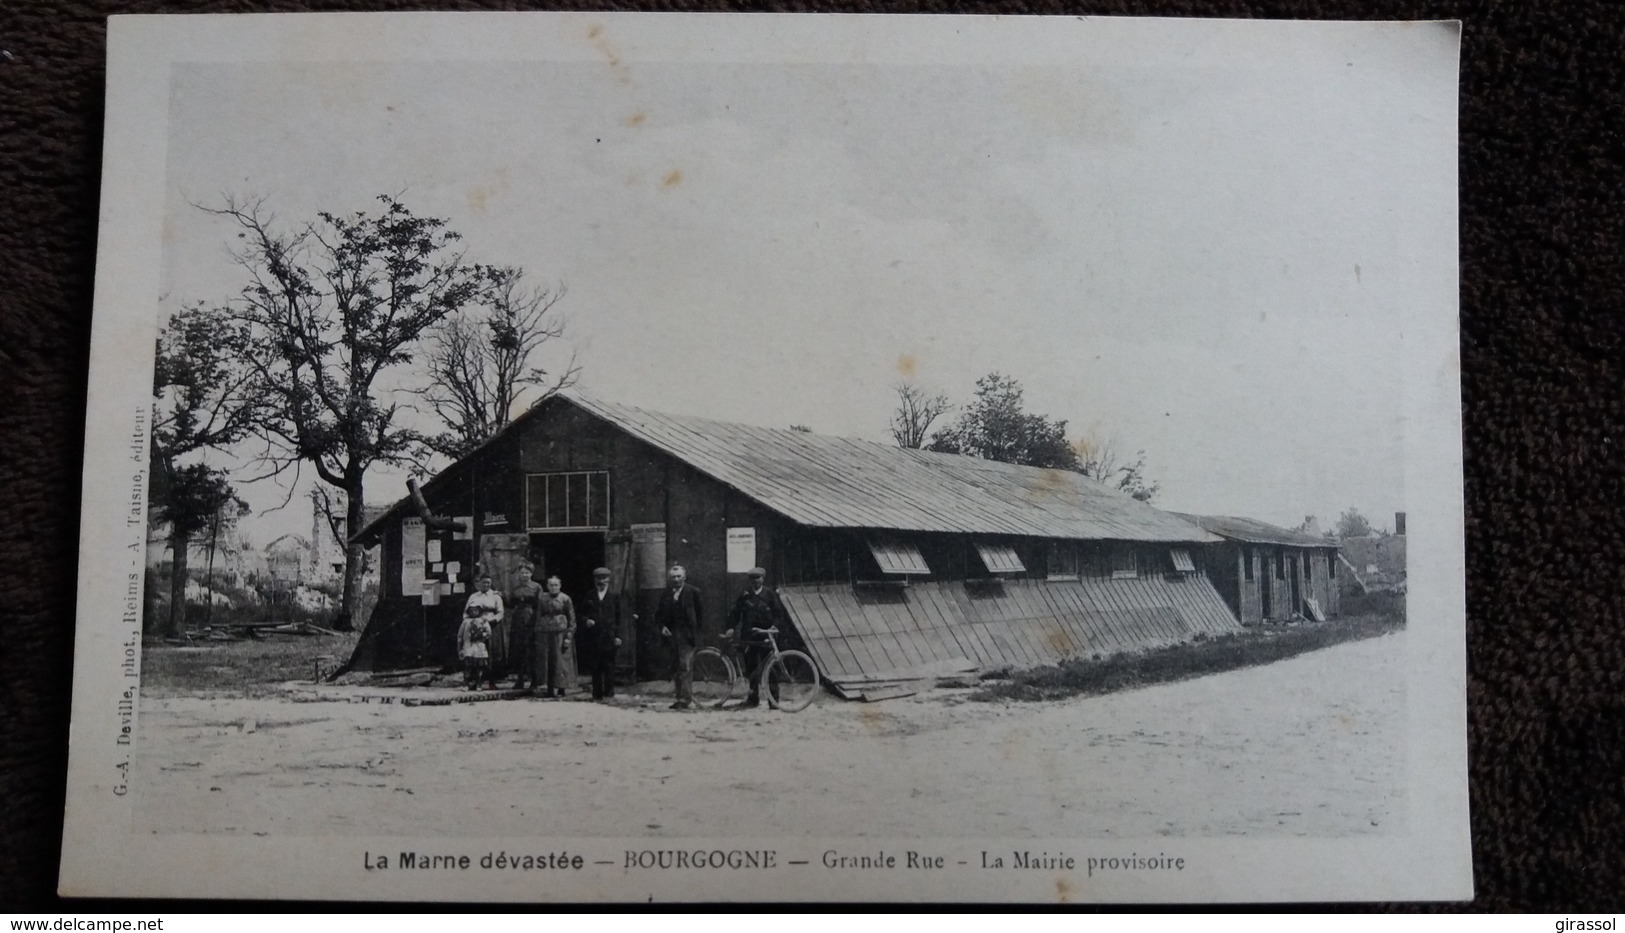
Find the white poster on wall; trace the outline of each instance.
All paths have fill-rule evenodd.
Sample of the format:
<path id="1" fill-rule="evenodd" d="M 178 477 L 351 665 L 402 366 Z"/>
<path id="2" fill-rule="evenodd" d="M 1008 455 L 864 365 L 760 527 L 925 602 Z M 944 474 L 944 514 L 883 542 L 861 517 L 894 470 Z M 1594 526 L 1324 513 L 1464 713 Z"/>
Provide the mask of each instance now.
<path id="1" fill-rule="evenodd" d="M 421 596 L 426 566 L 426 530 L 421 519 L 413 517 L 402 520 L 401 596 Z"/>
<path id="2" fill-rule="evenodd" d="M 756 565 L 756 531 L 754 527 L 733 527 L 726 530 L 726 554 L 727 574 L 744 574 Z"/>

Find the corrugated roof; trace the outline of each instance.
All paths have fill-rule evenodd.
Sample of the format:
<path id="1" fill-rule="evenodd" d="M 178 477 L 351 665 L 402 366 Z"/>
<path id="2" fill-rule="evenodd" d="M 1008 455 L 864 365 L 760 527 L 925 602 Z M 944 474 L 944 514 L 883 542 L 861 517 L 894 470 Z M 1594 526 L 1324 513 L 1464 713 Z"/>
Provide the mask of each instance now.
<path id="1" fill-rule="evenodd" d="M 1224 538 L 1248 543 L 1311 547 L 1337 547 L 1336 541 L 1289 530 L 1250 518 L 1234 516 L 1207 516 L 1184 513 L 1170 513 L 1178 516 Z"/>
<path id="2" fill-rule="evenodd" d="M 567 403 L 601 419 L 799 523 L 811 527 L 880 529 L 1095 540 L 1209 542 L 1219 540 L 1192 524 L 1075 472 L 1014 465 L 964 456 L 903 449 L 877 442 L 674 415 L 608 402 L 573 391 L 550 398 L 511 423 L 502 433 L 515 430 L 552 404 Z M 374 535 L 388 514 L 367 525 L 355 538 Z M 390 513 L 407 505 L 404 498 Z"/>
<path id="3" fill-rule="evenodd" d="M 1075 472 L 1013 465 L 963 456 L 902 449 L 882 443 L 673 415 L 607 402 L 572 393 L 561 397 L 801 524 L 816 527 L 868 528 L 1106 540 L 1206 542 L 1216 539 L 1190 524 Z"/>

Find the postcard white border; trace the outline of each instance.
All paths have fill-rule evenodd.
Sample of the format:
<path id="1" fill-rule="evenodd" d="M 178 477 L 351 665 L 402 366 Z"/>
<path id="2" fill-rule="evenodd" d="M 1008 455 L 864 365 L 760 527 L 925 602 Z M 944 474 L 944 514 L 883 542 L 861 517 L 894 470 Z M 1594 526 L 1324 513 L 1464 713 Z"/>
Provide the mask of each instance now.
<path id="1" fill-rule="evenodd" d="M 170 68 L 173 63 L 211 61 L 600 59 L 608 42 L 622 61 L 1071 62 L 1080 31 L 1149 32 L 1218 64 L 1260 36 L 1343 30 L 1351 43 L 1413 42 L 1426 92 L 1455 94 L 1459 24 L 1314 23 L 1066 18 L 709 15 L 572 13 L 114 17 L 110 20 L 104 173 L 88 403 L 71 748 L 60 891 L 68 896 L 524 901 L 730 900 L 1192 902 L 1466 899 L 1472 895 L 1466 768 L 1464 549 L 1458 334 L 1456 269 L 1440 269 L 1433 294 L 1418 295 L 1415 327 L 1406 331 L 1406 487 L 1410 513 L 1409 770 L 1407 835 L 1346 839 L 953 840 L 942 837 L 861 842 L 864 850 L 941 852 L 957 862 L 985 850 L 1035 849 L 1176 855 L 1186 859 L 1184 871 L 1117 872 L 1104 882 L 1078 871 L 834 871 L 815 866 L 756 871 L 626 870 L 622 852 L 656 846 L 651 840 L 569 839 L 538 840 L 291 838 L 131 835 L 130 797 L 119 793 L 139 731 L 137 704 L 124 705 L 138 681 L 140 623 L 126 612 L 131 595 L 139 604 L 145 545 L 146 439 L 136 422 L 150 395 L 160 273 Z M 364 852 L 565 851 L 616 865 L 519 875 L 471 870 L 423 873 L 365 871 Z M 807 839 L 662 840 L 659 848 L 773 849 L 784 862 L 853 841 Z M 1438 180 L 1455 184 L 1454 119 L 1440 134 Z M 1113 42 L 1095 46 L 1110 59 Z"/>

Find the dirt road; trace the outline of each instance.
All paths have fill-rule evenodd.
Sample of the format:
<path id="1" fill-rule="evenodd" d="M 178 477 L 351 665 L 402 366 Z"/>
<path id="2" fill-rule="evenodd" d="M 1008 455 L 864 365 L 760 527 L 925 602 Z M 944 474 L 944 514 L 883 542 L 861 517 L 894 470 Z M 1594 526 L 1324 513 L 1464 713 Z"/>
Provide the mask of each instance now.
<path id="1" fill-rule="evenodd" d="M 1338 646 L 1266 666 L 1106 696 L 1047 703 L 973 703 L 951 689 L 871 705 L 826 698 L 797 715 L 758 710 L 671 713 L 658 698 L 622 699 L 614 706 L 577 702 L 512 701 L 429 707 L 260 699 L 156 698 L 142 701 L 134 789 L 138 830 L 274 835 L 689 836 L 797 835 L 907 837 L 940 825 L 940 835 L 1062 837 L 1220 836 L 1234 834 L 1337 836 L 1395 832 L 1404 816 L 1403 632 Z"/>

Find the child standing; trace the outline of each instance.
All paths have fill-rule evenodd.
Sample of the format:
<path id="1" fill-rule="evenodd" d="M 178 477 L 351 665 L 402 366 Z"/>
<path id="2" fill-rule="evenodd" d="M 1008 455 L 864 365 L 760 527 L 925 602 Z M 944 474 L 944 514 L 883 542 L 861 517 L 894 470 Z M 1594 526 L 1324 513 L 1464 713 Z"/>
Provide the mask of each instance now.
<path id="1" fill-rule="evenodd" d="M 477 592 L 471 594 L 465 605 L 463 621 L 458 632 L 458 655 L 465 667 L 465 682 L 468 690 L 476 690 L 482 681 L 491 681 L 490 664 L 490 643 L 492 636 L 492 622 L 502 618 L 503 607 L 500 595 L 491 591 L 492 580 L 489 575 L 482 575 L 477 582 Z"/>

